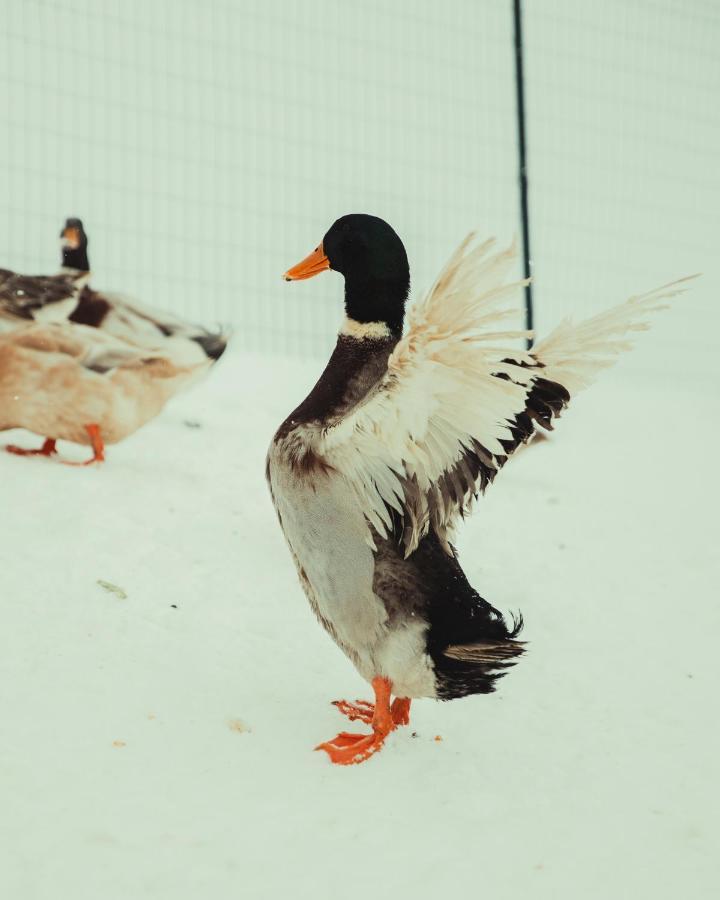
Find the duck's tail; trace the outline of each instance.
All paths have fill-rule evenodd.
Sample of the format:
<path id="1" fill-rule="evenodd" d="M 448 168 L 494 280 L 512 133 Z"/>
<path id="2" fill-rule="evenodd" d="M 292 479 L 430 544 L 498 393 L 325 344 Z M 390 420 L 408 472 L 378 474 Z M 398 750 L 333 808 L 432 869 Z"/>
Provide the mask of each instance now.
<path id="1" fill-rule="evenodd" d="M 120 294 L 105 292 L 97 295 L 104 300 L 108 308 L 108 316 L 99 323 L 92 323 L 124 339 L 148 346 L 160 346 L 157 340 L 174 339 L 176 344 L 180 341 L 190 342 L 190 346 L 201 349 L 206 359 L 213 363 L 220 359 L 227 347 L 231 334 L 230 329 L 221 326 L 216 330 L 209 330 L 166 311 L 160 311 L 140 303 L 136 300 Z"/>
<path id="2" fill-rule="evenodd" d="M 598 372 L 613 365 L 619 355 L 633 347 L 629 333 L 648 330 L 650 326 L 649 315 L 656 311 L 668 308 L 670 299 L 685 291 L 687 282 L 699 276 L 693 275 L 668 284 L 642 295 L 633 296 L 624 303 L 579 323 L 575 323 L 567 317 L 545 338 L 531 348 L 530 354 L 544 366 L 543 377 L 560 384 L 572 395 L 591 384 Z"/>
<path id="3" fill-rule="evenodd" d="M 224 329 L 218 332 L 204 331 L 204 329 L 201 333 L 188 336 L 201 347 L 208 359 L 214 362 L 220 359 L 227 347 L 230 338 L 230 334 L 228 330 Z"/>
<path id="4" fill-rule="evenodd" d="M 436 687 L 438 698 L 444 700 L 480 693 L 484 694 L 493 692 L 496 688 L 496 682 L 503 677 L 525 651 L 525 642 L 516 639 L 523 627 L 522 614 L 513 615 L 510 627 L 498 610 L 492 610 L 492 616 L 486 620 L 482 630 L 486 632 L 484 636 L 461 641 L 452 641 L 438 652 L 432 653 L 435 666 L 437 682 Z"/>
<path id="5" fill-rule="evenodd" d="M 494 691 L 498 680 L 503 677 L 525 651 L 525 642 L 515 640 L 515 628 L 505 639 L 478 641 L 450 645 L 443 651 L 442 660 L 435 660 L 437 681 L 437 694 L 440 699 L 452 699 L 478 693 L 486 694 Z"/>

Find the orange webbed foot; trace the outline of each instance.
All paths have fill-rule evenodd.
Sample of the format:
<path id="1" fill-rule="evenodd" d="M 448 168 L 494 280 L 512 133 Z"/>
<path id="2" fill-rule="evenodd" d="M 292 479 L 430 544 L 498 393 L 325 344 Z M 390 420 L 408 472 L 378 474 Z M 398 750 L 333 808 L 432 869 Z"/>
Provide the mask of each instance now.
<path id="1" fill-rule="evenodd" d="M 44 442 L 41 448 L 35 449 L 27 449 L 19 447 L 15 445 L 8 445 L 4 448 L 7 452 L 20 456 L 35 456 L 40 455 L 48 457 L 57 454 L 55 439 L 47 438 Z"/>
<path id="2" fill-rule="evenodd" d="M 359 720 L 367 724 L 372 724 L 376 706 L 368 701 L 358 700 L 354 703 L 344 700 L 336 700 L 331 703 L 344 715 L 352 721 Z M 389 708 L 393 723 L 397 726 L 404 726 L 410 723 L 410 714 L 411 698 L 396 697 Z"/>
<path id="3" fill-rule="evenodd" d="M 372 725 L 372 733 L 367 735 L 342 732 L 331 740 L 318 745 L 315 749 L 326 751 L 334 764 L 349 765 L 363 762 L 383 747 L 386 738 L 397 726 L 390 706 L 391 684 L 388 678 L 378 677 L 371 682 L 375 693 L 375 705 L 364 700 L 353 704 L 343 701 L 333 701 L 338 709 L 352 720 L 359 719 Z"/>
<path id="4" fill-rule="evenodd" d="M 315 750 L 323 750 L 328 753 L 330 759 L 334 764 L 345 765 L 357 764 L 365 761 L 383 747 L 385 737 L 375 733 L 366 735 L 341 732 L 334 738 L 317 746 Z"/>
<path id="5" fill-rule="evenodd" d="M 332 701 L 332 705 L 336 707 L 340 713 L 346 716 L 352 721 L 359 720 L 367 724 L 372 724 L 375 708 L 374 704 L 367 701 L 357 700 L 354 704 L 344 700 Z"/>

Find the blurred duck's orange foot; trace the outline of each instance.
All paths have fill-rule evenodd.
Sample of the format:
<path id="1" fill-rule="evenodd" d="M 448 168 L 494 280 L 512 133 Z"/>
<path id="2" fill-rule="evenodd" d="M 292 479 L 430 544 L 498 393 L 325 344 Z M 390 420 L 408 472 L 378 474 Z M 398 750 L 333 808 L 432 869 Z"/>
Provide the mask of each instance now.
<path id="1" fill-rule="evenodd" d="M 100 428 L 97 424 L 87 424 L 85 428 L 90 438 L 93 451 L 93 457 L 87 460 L 81 462 L 67 461 L 63 461 L 66 465 L 79 466 L 86 466 L 105 461 L 104 450 L 104 443 L 101 435 Z"/>
<path id="2" fill-rule="evenodd" d="M 353 704 L 343 700 L 333 702 L 339 711 L 352 720 L 358 719 L 372 726 L 372 733 L 367 735 L 342 732 L 332 739 L 319 745 L 314 749 L 326 751 L 334 764 L 348 765 L 363 762 L 381 749 L 388 734 L 396 728 L 398 724 L 407 724 L 409 717 L 410 700 L 406 698 L 397 698 L 390 706 L 391 686 L 390 679 L 379 677 L 372 680 L 372 684 L 375 694 L 375 704 L 360 700 Z"/>
<path id="3" fill-rule="evenodd" d="M 21 456 L 35 456 L 40 455 L 48 457 L 57 453 L 55 439 L 47 438 L 40 449 L 26 449 L 13 445 L 6 445 L 5 450 L 10 453 Z"/>

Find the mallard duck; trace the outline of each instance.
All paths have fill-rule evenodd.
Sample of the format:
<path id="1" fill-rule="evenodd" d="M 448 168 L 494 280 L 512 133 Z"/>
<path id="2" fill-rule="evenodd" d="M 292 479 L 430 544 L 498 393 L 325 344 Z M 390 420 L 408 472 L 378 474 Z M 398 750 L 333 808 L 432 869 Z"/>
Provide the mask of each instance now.
<path id="1" fill-rule="evenodd" d="M 47 276 L 24 275 L 0 268 L 0 333 L 25 325 L 29 321 L 65 321 L 76 310 L 82 288 L 89 282 L 90 274 L 87 258 L 87 240 L 80 219 L 68 218 L 60 234 L 62 241 L 62 265 L 59 274 Z"/>
<path id="2" fill-rule="evenodd" d="M 68 218 L 61 232 L 62 263 L 61 272 L 55 276 L 24 276 L 0 269 L 0 332 L 22 326 L 27 320 L 60 322 L 65 321 L 97 328 L 117 337 L 148 348 L 158 348 L 168 338 L 193 342 L 198 363 L 205 357 L 217 361 L 222 355 L 229 341 L 226 334 L 207 330 L 170 314 L 153 309 L 116 293 L 93 290 L 89 284 L 91 275 L 88 253 L 89 238 L 80 218 Z"/>
<path id="3" fill-rule="evenodd" d="M 504 329 L 502 323 L 517 312 L 513 299 L 526 282 L 507 281 L 515 259 L 515 249 L 497 250 L 493 240 L 478 244 L 471 235 L 460 245 L 423 301 L 411 308 L 407 333 L 401 336 L 410 281 L 407 254 L 400 238 L 387 222 L 369 215 L 347 215 L 335 222 L 310 256 L 284 274 L 287 281 L 303 280 L 329 269 L 344 275 L 345 318 L 333 353 L 316 386 L 276 431 L 269 450 L 266 473 L 273 502 L 307 599 L 322 625 L 374 689 L 374 703 L 334 701 L 341 713 L 372 726 L 368 734 L 343 732 L 318 746 L 337 764 L 361 763 L 379 750 L 392 730 L 409 722 L 411 701 L 416 698 L 451 699 L 494 691 L 497 681 L 523 654 L 520 615 L 509 621 L 471 586 L 461 567 L 453 545 L 453 529 L 517 448 L 530 440 L 537 428 L 550 429 L 571 398 L 628 346 L 626 333 L 647 328 L 646 317 L 681 289 L 678 283 L 650 292 L 576 326 L 568 320 L 527 352 L 515 346 L 528 333 Z"/>
<path id="4" fill-rule="evenodd" d="M 5 449 L 19 455 L 55 455 L 57 438 L 90 444 L 94 449 L 89 464 L 104 461 L 104 442 L 114 443 L 127 436 L 158 413 L 168 398 L 205 372 L 223 353 L 229 340 L 225 334 L 211 332 L 171 316 L 144 309 L 114 294 L 102 294 L 89 288 L 88 238 L 80 218 L 68 218 L 62 231 L 62 269 L 56 276 L 24 276 L 0 269 L 0 430 L 20 426 L 48 436 L 40 449 L 28 450 L 12 445 Z"/>
<path id="5" fill-rule="evenodd" d="M 87 252 L 88 240 L 82 221 L 74 216 L 66 219 L 65 225 L 60 233 L 62 256 L 61 274 L 69 275 L 82 285 L 86 284 L 90 278 L 90 269 Z"/>
<path id="6" fill-rule="evenodd" d="M 32 323 L 0 335 L 0 431 L 21 427 L 47 437 L 40 449 L 30 450 L 11 445 L 5 449 L 18 455 L 55 455 L 57 438 L 92 446 L 93 456 L 81 466 L 104 461 L 104 444 L 119 442 L 157 415 L 172 396 L 202 375 L 213 363 L 205 356 L 199 363 L 185 342 L 168 341 L 152 353 L 86 325 Z"/>
<path id="7" fill-rule="evenodd" d="M 171 338 L 192 341 L 205 356 L 214 360 L 219 359 L 227 345 L 227 335 L 212 332 L 167 313 L 141 304 L 118 293 L 93 290 L 86 281 L 79 294 L 76 306 L 69 316 L 69 321 L 98 328 L 122 339 L 145 346 L 155 347 L 161 345 L 164 339 Z M 63 249 L 63 267 L 75 266 L 89 277 L 90 269 L 87 253 L 88 238 L 80 219 L 67 220 L 74 226 L 63 231 L 66 242 L 68 232 L 76 239 L 78 247 L 75 256 L 68 258 L 66 248 Z"/>

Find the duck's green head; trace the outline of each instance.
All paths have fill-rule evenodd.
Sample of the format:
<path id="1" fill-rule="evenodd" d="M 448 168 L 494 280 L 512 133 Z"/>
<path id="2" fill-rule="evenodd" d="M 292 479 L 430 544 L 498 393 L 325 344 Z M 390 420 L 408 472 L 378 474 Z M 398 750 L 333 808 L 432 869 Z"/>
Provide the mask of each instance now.
<path id="1" fill-rule="evenodd" d="M 345 306 L 348 317 L 358 323 L 384 323 L 392 334 L 399 335 L 402 330 L 404 311 L 410 284 L 409 265 L 404 245 L 392 227 L 380 218 L 365 214 L 350 214 L 338 219 L 330 228 L 317 248 L 303 260 L 284 274 L 285 281 L 308 279 L 329 268 L 340 273 L 345 277 Z"/>

